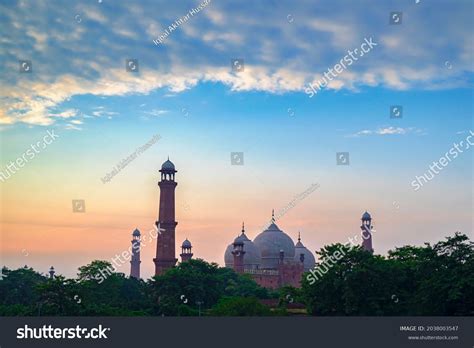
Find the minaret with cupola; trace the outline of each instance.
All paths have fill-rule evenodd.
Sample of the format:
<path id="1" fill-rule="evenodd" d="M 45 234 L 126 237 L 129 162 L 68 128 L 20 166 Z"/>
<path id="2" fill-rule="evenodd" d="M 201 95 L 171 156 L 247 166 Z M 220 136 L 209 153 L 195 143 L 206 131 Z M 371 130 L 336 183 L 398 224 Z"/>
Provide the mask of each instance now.
<path id="1" fill-rule="evenodd" d="M 132 254 L 130 264 L 131 262 L 131 268 L 130 277 L 133 277 L 137 279 L 140 279 L 140 262 L 141 264 L 140 255 L 140 247 L 141 235 L 139 230 L 135 229 L 132 234 Z"/>
<path id="2" fill-rule="evenodd" d="M 54 267 L 52 265 L 49 270 L 50 279 L 54 279 L 55 271 Z"/>
<path id="3" fill-rule="evenodd" d="M 233 245 L 233 249 L 232 254 L 234 259 L 233 266 L 235 272 L 240 273 L 244 273 L 244 257 L 245 253 L 244 246 L 244 238 L 241 236 L 245 235 L 245 232 L 244 223 L 242 223 L 242 234 L 235 239 Z"/>
<path id="4" fill-rule="evenodd" d="M 193 255 L 192 250 L 192 246 L 190 241 L 186 238 L 184 242 L 182 244 L 181 249 L 182 251 L 180 255 L 181 257 L 181 262 L 183 262 L 187 261 L 191 259 Z"/>
<path id="5" fill-rule="evenodd" d="M 372 219 L 370 214 L 366 211 L 362 216 L 361 220 L 362 222 L 361 228 L 362 244 L 362 248 L 367 251 L 373 253 L 372 238 L 372 230 L 373 226 L 371 224 Z"/>
<path id="6" fill-rule="evenodd" d="M 175 254 L 175 231 L 177 223 L 175 220 L 175 189 L 177 185 L 175 178 L 175 173 L 177 172 L 174 165 L 169 159 L 163 163 L 160 171 L 161 175 L 161 179 L 158 185 L 160 189 L 159 216 L 158 219 L 155 223 L 158 230 L 156 256 L 153 260 L 155 264 L 155 275 L 159 275 L 169 268 L 174 267 L 177 261 Z"/>

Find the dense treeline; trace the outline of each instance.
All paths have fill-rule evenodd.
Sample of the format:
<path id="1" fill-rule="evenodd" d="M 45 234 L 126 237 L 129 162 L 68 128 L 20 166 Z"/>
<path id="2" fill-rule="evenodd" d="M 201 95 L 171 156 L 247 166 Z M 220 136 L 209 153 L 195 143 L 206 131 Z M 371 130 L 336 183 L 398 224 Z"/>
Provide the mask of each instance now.
<path id="1" fill-rule="evenodd" d="M 346 251 L 346 255 L 329 268 L 327 272 L 312 284 L 305 277 L 301 291 L 310 314 L 317 315 L 392 315 L 435 316 L 474 315 L 474 246 L 467 236 L 457 233 L 453 237 L 449 237 L 444 241 L 439 242 L 432 246 L 426 243 L 424 247 L 405 246 L 389 252 L 387 257 L 371 254 L 358 248 L 350 249 L 338 244 L 325 247 L 319 253 L 319 264 L 326 262 L 342 247 Z"/>
<path id="2" fill-rule="evenodd" d="M 318 278 L 308 280 L 309 272 L 303 276 L 301 289 L 285 287 L 276 292 L 260 287 L 247 275 L 236 274 L 233 270 L 197 259 L 182 263 L 164 274 L 145 281 L 126 277 L 121 273 L 111 273 L 105 280 L 98 282 L 96 274 L 112 265 L 105 261 L 94 261 L 88 265 L 80 267 L 76 279 L 67 279 L 61 276 L 50 279 L 29 268 L 13 270 L 3 269 L 4 278 L 0 282 L 0 316 L 11 316 L 181 316 L 212 315 L 218 316 L 269 315 L 288 315 L 287 306 L 291 303 L 303 303 L 310 315 L 474 315 L 474 246 L 467 236 L 458 233 L 432 246 L 428 244 L 422 247 L 407 246 L 390 251 L 387 257 L 371 254 L 359 248 L 350 249 L 340 244 L 326 246 L 318 252 Z M 271 309 L 262 303 L 261 299 L 272 299 L 278 306 Z M 335 250 L 346 250 L 342 258 L 334 258 Z"/>

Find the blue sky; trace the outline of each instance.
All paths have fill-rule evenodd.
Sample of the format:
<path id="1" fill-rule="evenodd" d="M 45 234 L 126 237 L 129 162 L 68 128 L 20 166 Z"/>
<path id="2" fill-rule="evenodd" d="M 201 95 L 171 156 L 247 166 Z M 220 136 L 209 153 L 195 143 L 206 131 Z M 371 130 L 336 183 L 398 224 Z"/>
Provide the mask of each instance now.
<path id="1" fill-rule="evenodd" d="M 18 226 L 19 210 L 36 206 L 30 190 L 43 197 L 45 206 L 60 210 L 62 219 L 32 218 L 30 224 L 75 227 L 86 223 L 90 233 L 123 233 L 156 218 L 157 202 L 156 171 L 169 154 L 178 168 L 179 238 L 189 237 L 201 251 L 200 257 L 220 263 L 225 247 L 239 230 L 241 220 L 246 219 L 253 238 L 273 207 L 278 210 L 317 181 L 322 187 L 282 218 L 281 227 L 294 237 L 301 229 L 311 249 L 352 236 L 364 209 L 371 211 L 382 235 L 373 244 L 380 253 L 399 245 L 436 241 L 457 230 L 472 234 L 473 156 L 471 150 L 454 160 L 441 174 L 416 193 L 409 183 L 473 130 L 473 47 L 472 18 L 474 6 L 471 1 L 314 1 L 211 2 L 175 30 L 158 46 L 152 42 L 173 22 L 201 3 L 196 1 L 165 2 L 161 1 L 4 1 L 0 4 L 1 44 L 0 131 L 2 154 L 0 162 L 2 169 L 49 129 L 55 129 L 61 137 L 7 182 L 1 184 L 3 209 L 2 220 L 10 235 L 4 238 L 9 258 L 20 265 L 12 245 L 20 243 L 13 235 Z M 370 37 L 378 44 L 371 50 L 311 99 L 303 90 L 347 54 Z M 115 164 L 156 135 L 163 138 L 104 187 L 99 181 Z M 72 221 L 69 215 L 70 198 L 85 197 L 93 217 L 90 221 Z M 230 166 L 230 152 L 244 152 L 244 166 Z M 350 166 L 336 166 L 336 152 L 350 152 Z M 125 71 L 125 59 L 139 59 L 139 74 Z M 231 72 L 231 59 L 244 58 L 245 71 Z M 403 118 L 390 119 L 389 106 L 403 105 Z M 31 60 L 33 73 L 19 73 L 19 60 Z M 401 25 L 388 25 L 392 11 L 403 11 Z M 107 225 L 107 215 L 120 215 L 122 224 Z M 56 255 L 54 249 L 44 249 L 45 254 Z M 101 257 L 99 249 L 89 257 Z M 208 247 L 211 237 L 217 247 Z"/>

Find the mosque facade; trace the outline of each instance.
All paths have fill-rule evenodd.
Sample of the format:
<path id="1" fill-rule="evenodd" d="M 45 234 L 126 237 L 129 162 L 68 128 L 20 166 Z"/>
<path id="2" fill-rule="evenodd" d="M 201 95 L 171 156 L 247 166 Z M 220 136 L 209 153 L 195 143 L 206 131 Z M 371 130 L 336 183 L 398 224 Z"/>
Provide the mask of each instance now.
<path id="1" fill-rule="evenodd" d="M 291 237 L 278 227 L 272 211 L 272 217 L 268 226 L 252 240 L 246 235 L 244 223 L 241 232 L 227 247 L 224 252 L 224 258 L 225 266 L 233 269 L 238 273 L 250 275 L 259 285 L 269 288 L 278 288 L 288 285 L 295 287 L 300 287 L 303 274 L 313 268 L 316 262 L 314 254 L 301 242 L 301 237 L 298 233 L 298 240 L 295 244 Z M 156 256 L 153 260 L 155 264 L 155 275 L 160 275 L 168 269 L 175 266 L 178 260 L 175 256 L 175 230 L 178 223 L 175 218 L 175 189 L 177 185 L 175 178 L 177 171 L 174 165 L 169 159 L 163 163 L 160 171 L 161 179 L 158 184 L 160 188 L 160 194 L 158 219 L 155 223 L 158 229 Z M 136 229 L 132 235 L 132 246 L 131 277 L 140 278 L 140 232 Z M 364 249 L 373 252 L 371 230 L 371 216 L 366 211 L 362 217 L 362 233 L 365 237 L 362 245 Z M 191 242 L 187 238 L 181 245 L 181 262 L 186 262 L 193 257 L 192 246 Z"/>

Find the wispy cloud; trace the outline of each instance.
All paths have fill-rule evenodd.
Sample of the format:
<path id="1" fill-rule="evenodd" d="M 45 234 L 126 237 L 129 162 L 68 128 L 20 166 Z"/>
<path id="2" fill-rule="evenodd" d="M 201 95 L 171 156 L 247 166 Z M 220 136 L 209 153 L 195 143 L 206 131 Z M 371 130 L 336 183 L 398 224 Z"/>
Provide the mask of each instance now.
<path id="1" fill-rule="evenodd" d="M 78 110 L 76 109 L 68 109 L 64 111 L 57 114 L 50 114 L 50 116 L 55 117 L 65 118 L 69 118 L 74 117 L 78 115 Z"/>
<path id="2" fill-rule="evenodd" d="M 145 111 L 144 113 L 148 115 L 155 116 L 161 116 L 168 113 L 169 111 L 170 110 L 153 109 L 149 111 Z"/>
<path id="3" fill-rule="evenodd" d="M 76 126 L 76 125 L 69 123 L 67 125 L 66 123 L 65 129 L 70 130 L 75 130 L 79 131 L 83 129 L 79 127 Z"/>
<path id="4" fill-rule="evenodd" d="M 106 111 L 103 106 L 102 106 L 94 108 L 97 109 L 91 113 L 93 114 L 91 115 L 98 117 L 108 116 L 110 119 L 112 115 L 113 116 L 118 114 L 118 112 L 110 111 Z"/>
<path id="5" fill-rule="evenodd" d="M 410 133 L 420 135 L 426 134 L 425 132 L 419 129 L 411 127 L 407 128 L 388 126 L 390 127 L 381 127 L 373 130 L 367 129 L 362 130 L 348 136 L 351 137 L 356 137 L 369 136 L 373 135 L 373 136 L 396 135 L 405 135 Z"/>
<path id="6" fill-rule="evenodd" d="M 406 134 L 411 130 L 399 127 L 387 127 L 385 128 L 381 128 L 376 131 L 376 134 L 381 135 L 387 135 L 400 134 L 398 135 Z"/>

